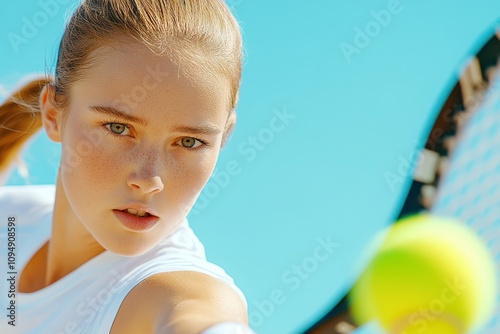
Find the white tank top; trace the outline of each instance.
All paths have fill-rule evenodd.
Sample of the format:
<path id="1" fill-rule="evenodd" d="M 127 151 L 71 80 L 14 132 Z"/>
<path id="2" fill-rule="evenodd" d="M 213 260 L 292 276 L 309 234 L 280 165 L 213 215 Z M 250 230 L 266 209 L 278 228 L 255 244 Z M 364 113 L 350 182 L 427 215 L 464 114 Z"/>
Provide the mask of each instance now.
<path id="1" fill-rule="evenodd" d="M 204 248 L 185 219 L 176 231 L 147 253 L 134 257 L 126 257 L 104 251 L 64 277 L 47 287 L 32 293 L 10 293 L 10 283 L 8 279 L 12 277 L 17 289 L 20 274 L 27 262 L 50 238 L 52 216 L 55 194 L 55 186 L 51 185 L 41 186 L 0 186 L 0 269 L 3 273 L 0 285 L 1 314 L 0 333 L 47 334 L 96 334 L 104 333 L 108 334 L 121 303 L 132 288 L 147 277 L 160 272 L 187 271 L 195 271 L 208 274 L 231 286 L 240 296 L 247 307 L 245 297 L 224 270 L 206 260 Z M 9 217 L 15 217 L 15 241 L 14 241 L 11 227 L 11 240 L 15 242 L 15 260 L 12 268 L 8 268 L 8 225 Z M 8 309 L 12 302 L 15 307 L 15 326 L 8 325 L 11 320 L 8 316 L 12 311 Z"/>

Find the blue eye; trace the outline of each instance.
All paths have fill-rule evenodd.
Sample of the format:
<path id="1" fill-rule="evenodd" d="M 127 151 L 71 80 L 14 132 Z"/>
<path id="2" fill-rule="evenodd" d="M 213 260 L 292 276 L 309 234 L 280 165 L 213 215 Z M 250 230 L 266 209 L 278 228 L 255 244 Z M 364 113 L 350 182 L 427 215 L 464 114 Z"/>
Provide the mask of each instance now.
<path id="1" fill-rule="evenodd" d="M 206 145 L 206 143 L 202 142 L 202 141 L 195 138 L 189 137 L 185 137 L 178 140 L 179 145 L 185 148 L 190 149 L 196 149 L 203 145 Z"/>
<path id="2" fill-rule="evenodd" d="M 196 139 L 188 137 L 181 139 L 182 146 L 186 147 L 187 148 L 193 148 L 196 143 Z"/>
<path id="3" fill-rule="evenodd" d="M 110 122 L 106 122 L 108 123 L 102 123 L 102 125 L 106 127 L 109 131 L 111 134 L 115 135 L 124 136 L 128 134 L 129 133 L 125 133 L 127 130 L 130 131 L 127 125 L 120 123 Z"/>
<path id="4" fill-rule="evenodd" d="M 110 126 L 110 130 L 115 133 L 117 134 L 121 134 L 127 129 L 125 125 L 117 123 L 111 123 Z"/>

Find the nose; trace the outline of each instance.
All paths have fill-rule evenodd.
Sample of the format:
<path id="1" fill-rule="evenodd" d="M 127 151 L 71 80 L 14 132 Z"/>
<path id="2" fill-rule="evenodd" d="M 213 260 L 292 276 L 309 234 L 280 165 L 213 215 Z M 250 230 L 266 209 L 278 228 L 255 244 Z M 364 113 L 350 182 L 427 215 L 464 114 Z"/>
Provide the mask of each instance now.
<path id="1" fill-rule="evenodd" d="M 130 177 L 128 181 L 128 185 L 131 189 L 140 191 L 144 194 L 154 194 L 162 191 L 164 187 L 164 184 L 159 176 L 149 177 L 142 177 L 137 176 L 133 177 Z"/>
<path id="2" fill-rule="evenodd" d="M 131 163 L 136 166 L 130 173 L 127 180 L 127 184 L 132 190 L 137 191 L 143 194 L 153 194 L 163 191 L 164 185 L 160 173 L 162 164 L 159 160 L 159 155 L 154 152 L 149 153 L 141 156 Z M 135 155 L 136 158 L 139 155 Z"/>

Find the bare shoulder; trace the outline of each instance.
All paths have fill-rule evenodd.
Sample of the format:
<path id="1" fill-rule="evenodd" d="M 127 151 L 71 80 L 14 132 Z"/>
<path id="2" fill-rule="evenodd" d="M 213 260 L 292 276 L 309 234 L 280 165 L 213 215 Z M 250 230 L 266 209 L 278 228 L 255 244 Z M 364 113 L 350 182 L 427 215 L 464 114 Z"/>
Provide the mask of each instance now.
<path id="1" fill-rule="evenodd" d="M 229 321 L 247 324 L 247 316 L 245 307 L 240 297 L 233 288 L 221 281 L 207 274 L 191 271 L 178 271 L 176 272 L 158 273 L 147 278 L 133 288 L 123 301 L 113 323 L 111 334 L 119 333 L 123 334 L 132 333 L 198 333 L 219 322 Z"/>

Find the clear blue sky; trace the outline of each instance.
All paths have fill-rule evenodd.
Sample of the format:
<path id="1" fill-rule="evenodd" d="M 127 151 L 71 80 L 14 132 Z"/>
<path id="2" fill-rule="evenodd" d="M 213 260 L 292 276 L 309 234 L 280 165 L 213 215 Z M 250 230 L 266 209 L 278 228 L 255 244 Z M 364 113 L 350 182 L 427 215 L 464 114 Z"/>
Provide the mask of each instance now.
<path id="1" fill-rule="evenodd" d="M 225 268 L 247 295 L 251 323 L 259 333 L 296 333 L 310 325 L 340 299 L 362 267 L 363 250 L 374 234 L 392 221 L 410 181 L 409 174 L 400 175 L 404 181 L 390 185 L 384 177 L 389 173 L 397 173 L 401 159 L 407 160 L 421 141 L 468 55 L 473 54 L 500 20 L 500 2 L 492 0 L 464 1 L 400 0 L 349 1 L 345 0 L 306 2 L 302 1 L 228 0 L 243 29 L 246 52 L 237 126 L 230 142 L 219 159 L 218 169 L 190 216 L 191 224 L 205 244 L 208 257 Z M 52 70 L 67 8 L 75 1 L 25 0 L 6 4 L 0 14 L 1 29 L 0 38 L 0 85 L 8 91 L 23 76 Z M 31 173 L 28 182 L 13 174 L 10 183 L 52 183 L 58 156 L 58 146 L 49 144 L 42 134 L 24 155 Z M 327 255 L 320 262 L 315 255 L 318 247 L 323 247 Z M 11 43 L 14 35 L 25 36 L 22 44 Z M 47 10 L 42 3 L 67 3 Z M 284 126 L 272 130 L 277 121 Z M 31 32 L 27 25 L 38 24 Z"/>

